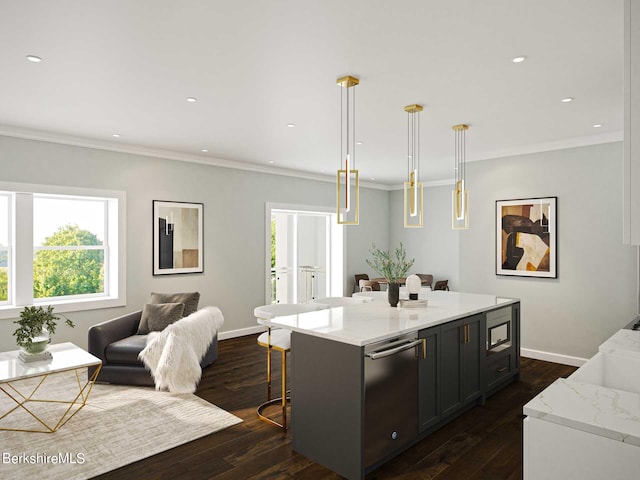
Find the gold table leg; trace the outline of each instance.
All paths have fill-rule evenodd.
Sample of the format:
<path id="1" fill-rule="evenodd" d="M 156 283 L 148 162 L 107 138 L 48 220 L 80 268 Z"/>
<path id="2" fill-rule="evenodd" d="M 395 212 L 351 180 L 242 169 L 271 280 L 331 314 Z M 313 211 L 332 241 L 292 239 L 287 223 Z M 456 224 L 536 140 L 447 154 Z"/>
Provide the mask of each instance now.
<path id="1" fill-rule="evenodd" d="M 78 371 L 82 371 L 88 367 L 77 368 L 72 370 L 75 376 L 75 381 L 78 392 L 74 399 L 69 401 L 52 399 L 34 399 L 33 397 L 38 391 L 48 377 L 54 375 L 69 372 L 55 372 L 43 374 L 42 379 L 38 382 L 30 393 L 26 395 L 21 392 L 19 388 L 14 385 L 15 382 L 5 382 L 0 384 L 0 390 L 8 397 L 16 403 L 16 405 L 0 416 L 0 421 L 8 416 L 15 411 L 21 409 L 25 411 L 41 424 L 44 428 L 39 430 L 31 429 L 8 428 L 0 427 L 0 430 L 12 431 L 48 433 L 54 433 L 65 424 L 80 410 L 84 407 L 101 369 L 102 365 L 99 365 L 91 377 L 83 385 Z M 28 407 L 28 403 L 43 403 L 68 404 L 68 406 L 56 424 L 52 427 Z M 75 410 L 71 410 L 76 406 Z"/>

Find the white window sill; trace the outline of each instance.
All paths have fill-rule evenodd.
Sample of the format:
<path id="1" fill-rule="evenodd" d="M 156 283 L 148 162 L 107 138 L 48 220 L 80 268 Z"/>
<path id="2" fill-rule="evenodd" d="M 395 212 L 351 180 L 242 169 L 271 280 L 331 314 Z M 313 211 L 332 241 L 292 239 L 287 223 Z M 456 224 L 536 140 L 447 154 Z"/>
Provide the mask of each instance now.
<path id="1" fill-rule="evenodd" d="M 35 303 L 35 305 L 41 305 L 45 306 L 50 305 L 54 307 L 54 313 L 61 313 L 118 307 L 126 305 L 126 298 L 106 297 L 101 297 L 97 298 L 92 298 L 69 300 L 61 300 Z M 0 306 L 0 319 L 13 319 L 18 318 L 24 306 L 15 306 Z"/>

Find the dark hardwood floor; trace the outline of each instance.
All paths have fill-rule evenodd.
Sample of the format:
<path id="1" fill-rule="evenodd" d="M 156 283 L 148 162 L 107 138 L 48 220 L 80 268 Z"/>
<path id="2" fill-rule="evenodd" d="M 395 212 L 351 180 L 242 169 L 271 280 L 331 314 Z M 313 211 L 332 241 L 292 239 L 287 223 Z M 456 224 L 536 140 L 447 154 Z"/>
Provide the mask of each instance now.
<path id="1" fill-rule="evenodd" d="M 292 451 L 289 435 L 259 420 L 254 409 L 266 398 L 266 351 L 256 343 L 257 335 L 220 341 L 219 359 L 204 371 L 197 395 L 243 419 L 242 423 L 97 477 L 102 480 L 139 479 L 164 479 L 187 480 L 213 479 L 222 480 L 255 479 L 340 479 L 340 476 Z M 522 358 L 520 381 L 510 385 L 488 399 L 484 406 L 477 406 L 367 476 L 367 479 L 492 479 L 518 480 L 522 478 L 522 406 L 557 378 L 569 376 L 576 368 L 557 364 Z M 278 371 L 279 359 L 276 353 L 274 364 Z"/>

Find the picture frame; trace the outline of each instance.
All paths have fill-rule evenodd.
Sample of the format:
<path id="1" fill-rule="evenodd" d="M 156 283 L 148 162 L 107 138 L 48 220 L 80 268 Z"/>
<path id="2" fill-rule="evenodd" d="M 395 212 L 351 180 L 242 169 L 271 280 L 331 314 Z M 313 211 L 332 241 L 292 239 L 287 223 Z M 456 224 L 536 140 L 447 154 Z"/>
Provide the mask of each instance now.
<path id="1" fill-rule="evenodd" d="M 541 197 L 535 198 L 504 200 L 496 200 L 496 275 L 549 278 L 557 278 L 557 197 Z"/>
<path id="2" fill-rule="evenodd" d="M 153 275 L 161 275 L 195 273 L 203 273 L 204 269 L 203 234 L 203 203 L 193 203 L 153 200 Z"/>

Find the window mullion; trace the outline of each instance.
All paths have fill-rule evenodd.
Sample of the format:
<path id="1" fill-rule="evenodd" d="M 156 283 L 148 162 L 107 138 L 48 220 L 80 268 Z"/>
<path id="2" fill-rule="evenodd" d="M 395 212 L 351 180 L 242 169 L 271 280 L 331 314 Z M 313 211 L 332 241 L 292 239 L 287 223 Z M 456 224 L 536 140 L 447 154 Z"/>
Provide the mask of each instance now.
<path id="1" fill-rule="evenodd" d="M 103 240 L 104 254 L 104 266 L 105 264 L 103 279 L 104 284 L 103 289 L 104 294 L 109 295 L 111 294 L 110 281 L 111 270 L 110 245 L 110 229 L 109 202 L 107 199 L 104 203 L 104 236 Z"/>
<path id="2" fill-rule="evenodd" d="M 105 250 L 105 245 L 71 245 L 69 246 L 34 246 L 34 251 L 71 251 L 76 250 L 76 251 L 99 250 Z"/>
<path id="3" fill-rule="evenodd" d="M 17 306 L 33 305 L 33 194 L 29 193 L 15 193 L 15 207 L 13 235 L 14 256 L 14 276 L 13 280 L 14 292 L 14 304 Z"/>

